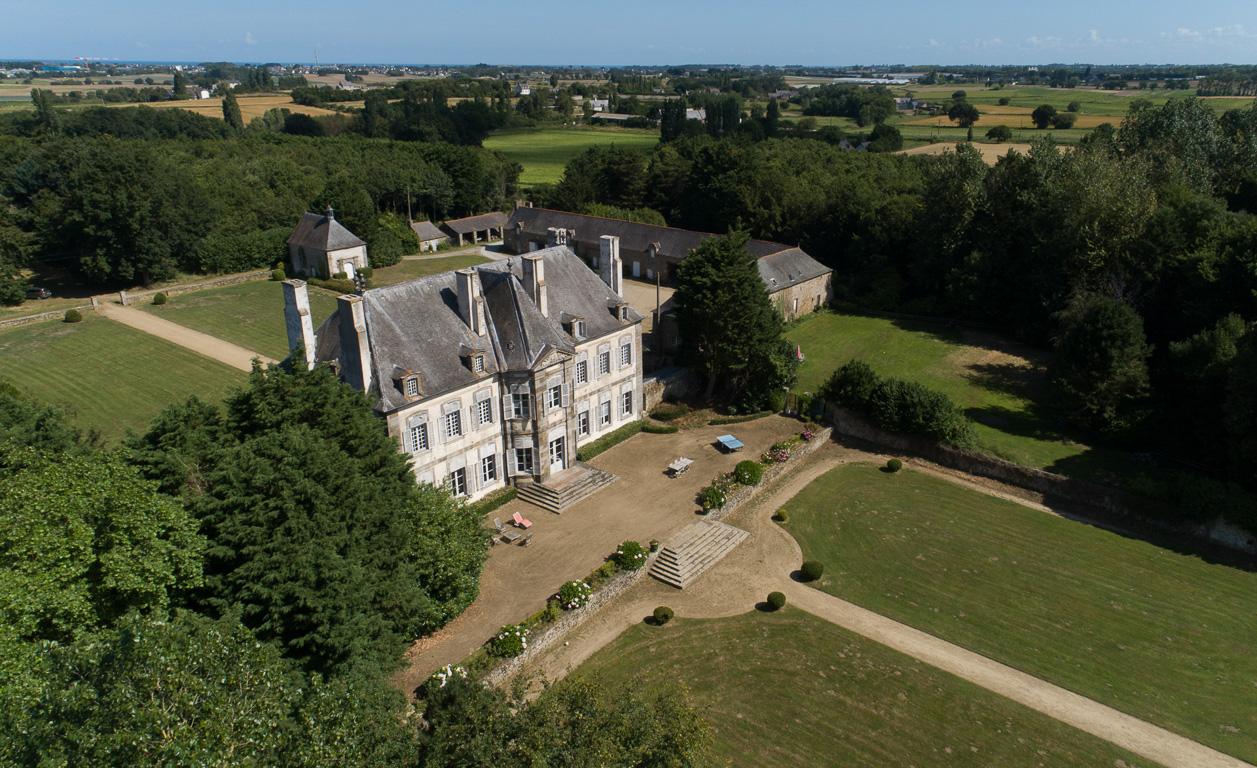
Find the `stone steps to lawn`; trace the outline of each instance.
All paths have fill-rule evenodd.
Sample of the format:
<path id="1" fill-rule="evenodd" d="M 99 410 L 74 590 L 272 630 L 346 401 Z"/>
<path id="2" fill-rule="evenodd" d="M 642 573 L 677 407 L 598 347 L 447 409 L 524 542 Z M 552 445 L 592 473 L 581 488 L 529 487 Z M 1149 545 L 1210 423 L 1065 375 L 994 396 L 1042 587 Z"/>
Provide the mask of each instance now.
<path id="1" fill-rule="evenodd" d="M 583 463 L 578 464 L 550 477 L 543 483 L 537 483 L 527 479 L 517 481 L 518 495 L 523 499 L 538 506 L 556 513 L 560 513 L 615 482 L 618 478 L 616 475 Z"/>
<path id="2" fill-rule="evenodd" d="M 651 575 L 669 585 L 682 589 L 730 552 L 750 534 L 746 531 L 723 523 L 705 520 L 696 522 L 685 529 L 662 547 L 650 571 Z"/>

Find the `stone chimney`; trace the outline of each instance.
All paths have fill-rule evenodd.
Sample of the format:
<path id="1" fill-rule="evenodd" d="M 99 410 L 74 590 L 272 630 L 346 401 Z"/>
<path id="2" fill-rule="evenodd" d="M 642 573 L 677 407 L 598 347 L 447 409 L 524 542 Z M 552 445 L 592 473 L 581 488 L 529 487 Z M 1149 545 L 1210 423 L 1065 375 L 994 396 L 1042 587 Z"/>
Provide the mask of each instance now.
<path id="1" fill-rule="evenodd" d="M 545 279 L 544 278 L 544 260 L 541 256 L 530 254 L 522 257 L 523 283 L 525 288 L 543 316 L 548 317 L 548 304 Z"/>
<path id="2" fill-rule="evenodd" d="M 600 236 L 600 266 L 602 280 L 619 296 L 623 299 L 622 280 L 622 265 L 620 255 L 619 238 L 611 235 Z"/>
<path id="3" fill-rule="evenodd" d="M 301 280 L 293 279 L 282 282 L 285 300 L 285 308 L 284 312 L 290 351 L 295 354 L 298 346 L 304 347 L 304 358 L 308 368 L 314 365 L 316 341 L 313 328 L 306 283 Z"/>
<path id="4" fill-rule="evenodd" d="M 325 212 L 325 217 L 330 221 L 334 221 L 334 212 L 333 207 L 329 204 Z"/>
<path id="5" fill-rule="evenodd" d="M 363 392 L 369 392 L 372 384 L 372 358 L 368 338 L 362 297 L 355 295 L 340 295 L 338 299 L 339 325 L 339 335 L 343 378 L 348 383 Z"/>
<path id="6" fill-rule="evenodd" d="M 552 227 L 547 229 L 547 247 L 562 246 L 568 246 L 570 232 L 565 228 L 556 228 Z"/>
<path id="7" fill-rule="evenodd" d="M 458 305 L 460 314 L 472 332 L 482 337 L 488 335 L 485 321 L 484 300 L 477 270 L 466 268 L 456 271 Z"/>

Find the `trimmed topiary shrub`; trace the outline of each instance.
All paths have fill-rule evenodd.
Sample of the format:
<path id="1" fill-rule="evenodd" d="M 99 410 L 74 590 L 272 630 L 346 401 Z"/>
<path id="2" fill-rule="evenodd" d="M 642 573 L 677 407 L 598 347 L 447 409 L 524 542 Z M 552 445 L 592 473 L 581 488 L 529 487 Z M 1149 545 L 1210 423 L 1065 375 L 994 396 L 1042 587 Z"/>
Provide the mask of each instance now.
<path id="1" fill-rule="evenodd" d="M 893 458 L 887 461 L 886 467 L 891 473 L 898 472 L 902 467 L 902 461 L 896 458 Z"/>
<path id="2" fill-rule="evenodd" d="M 669 622 L 674 616 L 674 611 L 668 607 L 664 606 L 660 606 L 653 610 L 653 619 L 657 625 L 663 625 Z"/>
<path id="3" fill-rule="evenodd" d="M 783 523 L 788 522 L 789 516 L 788 510 L 781 508 L 773 515 L 773 519 L 778 522 Z"/>
<path id="4" fill-rule="evenodd" d="M 629 540 L 622 543 L 617 549 L 612 558 L 616 565 L 623 570 L 635 570 L 640 568 L 646 563 L 647 557 L 646 551 L 638 542 Z"/>
<path id="5" fill-rule="evenodd" d="M 527 647 L 527 638 L 530 631 L 521 625 L 506 625 L 490 641 L 488 650 L 491 655 L 500 658 L 510 658 L 520 655 Z"/>
<path id="6" fill-rule="evenodd" d="M 365 267 L 358 268 L 358 273 L 366 280 L 370 280 L 373 276 L 373 268 L 369 266 Z"/>
<path id="7" fill-rule="evenodd" d="M 273 269 L 269 278 L 273 281 L 277 281 L 281 282 L 286 280 L 287 278 L 285 271 L 282 269 Z"/>
<path id="8" fill-rule="evenodd" d="M 773 610 L 779 610 L 786 605 L 786 597 L 781 591 L 770 592 L 766 600 Z"/>
<path id="9" fill-rule="evenodd" d="M 762 481 L 764 470 L 763 465 L 756 461 L 752 460 L 745 460 L 738 463 L 735 468 L 735 475 L 737 482 L 743 485 L 757 485 Z"/>
<path id="10" fill-rule="evenodd" d="M 64 322 L 69 323 L 77 323 L 83 321 L 83 316 L 78 310 L 70 309 L 65 312 L 64 318 Z"/>
<path id="11" fill-rule="evenodd" d="M 159 292 L 154 295 L 153 300 L 153 304 L 158 306 L 165 305 L 168 301 L 168 297 L 166 293 L 162 292 Z"/>
<path id="12" fill-rule="evenodd" d="M 800 571 L 802 578 L 806 581 L 816 581 L 822 577 L 824 570 L 823 564 L 818 561 L 810 560 L 802 563 Z"/>

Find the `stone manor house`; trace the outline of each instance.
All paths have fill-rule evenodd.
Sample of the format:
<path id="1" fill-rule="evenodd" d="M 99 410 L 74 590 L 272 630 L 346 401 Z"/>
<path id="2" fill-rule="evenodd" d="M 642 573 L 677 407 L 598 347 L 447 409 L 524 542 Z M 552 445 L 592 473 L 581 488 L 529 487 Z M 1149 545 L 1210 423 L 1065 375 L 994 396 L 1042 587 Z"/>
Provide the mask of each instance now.
<path id="1" fill-rule="evenodd" d="M 453 494 L 473 499 L 512 483 L 522 487 L 539 486 L 575 465 L 576 448 L 642 415 L 642 317 L 623 298 L 618 237 L 600 238 L 601 277 L 566 246 L 552 244 L 513 258 L 339 297 L 336 313 L 314 330 L 305 281 L 295 279 L 284 282 L 286 321 L 291 349 L 303 347 L 308 365 L 331 364 L 341 379 L 372 397 L 390 432 L 412 458 L 417 481 L 447 486 Z"/>

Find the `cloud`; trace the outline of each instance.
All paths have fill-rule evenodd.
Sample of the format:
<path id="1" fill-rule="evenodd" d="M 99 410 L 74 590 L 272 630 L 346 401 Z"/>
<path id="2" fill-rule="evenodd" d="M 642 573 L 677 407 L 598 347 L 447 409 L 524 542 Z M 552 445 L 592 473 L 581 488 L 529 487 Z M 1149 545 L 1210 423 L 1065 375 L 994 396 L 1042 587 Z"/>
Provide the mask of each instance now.
<path id="1" fill-rule="evenodd" d="M 245 43 L 248 45 L 255 45 L 259 42 L 252 36 L 251 32 L 246 32 L 245 39 Z"/>
<path id="2" fill-rule="evenodd" d="M 1037 48 L 1059 47 L 1061 43 L 1061 38 L 1054 36 L 1046 36 L 1042 37 L 1032 36 L 1025 41 L 1031 46 Z"/>
<path id="3" fill-rule="evenodd" d="M 1104 45 L 1121 44 L 1130 43 L 1129 39 L 1124 37 L 1118 38 L 1103 38 L 1099 36 L 1098 30 L 1092 28 L 1086 41 L 1093 44 Z"/>

